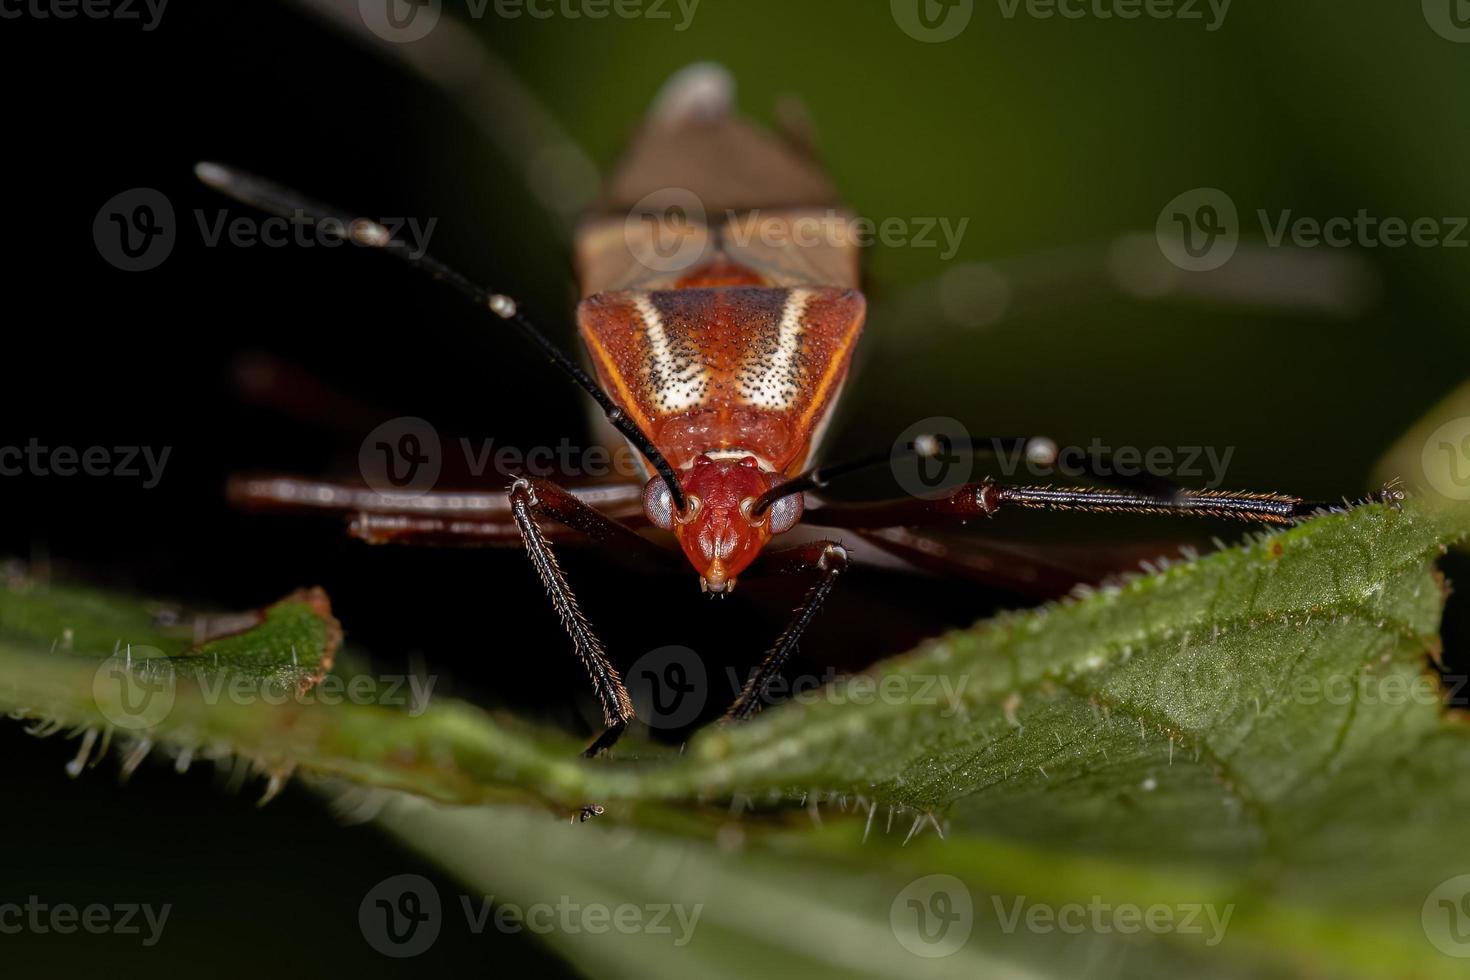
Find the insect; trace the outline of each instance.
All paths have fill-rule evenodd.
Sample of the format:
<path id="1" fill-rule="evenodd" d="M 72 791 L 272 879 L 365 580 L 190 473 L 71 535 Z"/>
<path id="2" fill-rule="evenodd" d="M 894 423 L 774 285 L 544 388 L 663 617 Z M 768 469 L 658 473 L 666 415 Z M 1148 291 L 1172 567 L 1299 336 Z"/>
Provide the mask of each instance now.
<path id="1" fill-rule="evenodd" d="M 351 514 L 353 535 L 368 541 L 414 544 L 518 543 L 526 550 L 600 699 L 605 729 L 586 749 L 589 756 L 611 748 L 635 714 L 632 700 L 555 556 L 555 539 L 572 533 L 640 552 L 677 545 L 705 593 L 724 596 L 750 568 L 802 572 L 810 581 L 793 613 L 725 715 L 730 721 L 750 718 L 851 561 L 846 544 L 819 536 L 782 548 L 777 541 L 801 525 L 870 537 L 887 529 L 941 528 L 1014 508 L 1200 516 L 1285 525 L 1324 506 L 1279 493 L 1180 490 L 1149 477 L 1122 480 L 1096 473 L 1103 485 L 1082 488 L 971 482 L 934 494 L 860 505 L 823 501 L 819 492 L 851 474 L 903 458 L 933 461 L 953 452 L 1021 451 L 1039 463 L 1055 459 L 1057 446 L 1045 437 L 981 437 L 959 447 L 936 433 L 835 465 L 815 465 L 821 438 L 845 384 L 866 316 L 852 212 L 845 208 L 808 145 L 761 129 L 736 114 L 728 75 L 707 64 L 679 72 L 660 94 L 627 153 L 576 230 L 576 265 L 582 293 L 576 319 L 591 371 L 550 341 L 510 295 L 481 287 L 432 256 L 406 246 L 382 225 L 217 163 L 197 166 L 199 179 L 236 200 L 394 256 L 451 287 L 527 342 L 591 398 L 609 426 L 634 449 L 647 477 L 642 485 L 573 488 L 522 475 L 503 494 L 437 491 L 413 496 L 291 478 L 240 479 L 231 488 L 236 500 L 253 507 L 311 507 Z M 886 547 L 922 557 L 922 538 L 888 539 Z"/>

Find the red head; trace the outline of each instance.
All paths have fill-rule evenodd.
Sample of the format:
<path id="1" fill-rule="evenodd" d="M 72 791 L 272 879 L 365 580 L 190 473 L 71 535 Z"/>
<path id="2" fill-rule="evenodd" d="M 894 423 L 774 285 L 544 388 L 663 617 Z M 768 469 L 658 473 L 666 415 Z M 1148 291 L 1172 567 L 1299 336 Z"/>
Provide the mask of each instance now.
<path id="1" fill-rule="evenodd" d="M 701 576 L 701 585 L 706 591 L 725 592 L 734 588 L 736 578 L 758 555 L 773 535 L 790 531 L 802 514 L 802 497 L 800 493 L 778 499 L 759 517 L 752 512 L 756 500 L 766 491 L 784 480 L 780 474 L 762 470 L 755 456 L 714 459 L 704 453 L 682 475 L 682 486 L 688 503 L 682 514 L 673 510 L 671 496 L 663 480 L 657 475 L 647 483 L 644 495 L 645 512 L 654 525 L 674 532 L 687 557 Z"/>

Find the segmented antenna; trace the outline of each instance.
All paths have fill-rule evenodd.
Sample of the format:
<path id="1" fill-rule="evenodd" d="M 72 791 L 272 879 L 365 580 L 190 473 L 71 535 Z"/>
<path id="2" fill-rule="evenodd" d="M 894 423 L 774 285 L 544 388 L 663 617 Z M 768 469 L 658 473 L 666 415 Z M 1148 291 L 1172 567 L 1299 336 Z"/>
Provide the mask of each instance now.
<path id="1" fill-rule="evenodd" d="M 644 455 L 667 484 L 677 510 L 685 510 L 686 499 L 674 470 L 645 433 L 613 401 L 582 368 L 526 318 L 513 298 L 484 289 L 431 255 L 416 250 L 394 237 L 382 224 L 329 206 L 259 177 L 215 163 L 201 162 L 195 166 L 195 175 L 208 186 L 244 204 L 298 223 L 316 227 L 325 234 L 382 251 L 454 288 L 481 309 L 487 309 L 507 323 L 599 404 L 610 423 Z"/>

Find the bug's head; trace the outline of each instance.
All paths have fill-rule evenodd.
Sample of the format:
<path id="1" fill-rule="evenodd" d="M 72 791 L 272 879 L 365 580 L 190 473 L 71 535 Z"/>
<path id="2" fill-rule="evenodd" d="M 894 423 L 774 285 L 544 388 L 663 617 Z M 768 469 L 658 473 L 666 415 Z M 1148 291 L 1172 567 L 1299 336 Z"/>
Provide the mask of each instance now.
<path id="1" fill-rule="evenodd" d="M 682 485 L 688 504 L 683 512 L 674 511 L 669 490 L 657 475 L 645 487 L 644 506 L 649 520 L 657 526 L 674 532 L 687 557 L 701 576 L 701 585 L 707 592 L 724 592 L 733 589 L 736 578 L 757 556 L 774 535 L 790 530 L 802 515 L 802 496 L 797 494 L 777 499 L 764 513 L 757 515 L 752 512 L 758 498 L 783 479 L 780 474 L 763 471 L 754 456 L 716 460 L 702 454 L 682 475 Z"/>

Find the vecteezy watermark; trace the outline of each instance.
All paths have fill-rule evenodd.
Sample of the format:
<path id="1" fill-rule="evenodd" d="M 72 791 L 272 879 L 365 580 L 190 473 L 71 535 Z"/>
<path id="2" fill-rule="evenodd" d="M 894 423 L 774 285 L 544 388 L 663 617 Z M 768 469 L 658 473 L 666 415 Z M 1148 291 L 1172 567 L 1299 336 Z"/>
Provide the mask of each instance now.
<path id="1" fill-rule="evenodd" d="M 917 878 L 899 892 L 890 905 L 890 926 L 897 941 L 909 952 L 924 958 L 942 958 L 958 952 L 968 940 L 974 925 L 974 904 L 969 888 L 958 878 L 944 873 Z"/>
<path id="2" fill-rule="evenodd" d="M 894 441 L 890 458 L 892 473 L 899 486 L 911 496 L 927 499 L 938 499 L 968 483 L 973 471 L 974 454 L 970 434 L 962 423 L 950 417 L 930 417 L 910 425 Z"/>
<path id="3" fill-rule="evenodd" d="M 1208 948 L 1218 945 L 1224 937 L 1235 908 L 1233 902 L 1223 906 L 1211 903 L 1155 903 L 1146 905 L 1111 901 L 1095 894 L 1084 901 L 1057 903 L 1033 901 L 1023 894 L 1008 898 L 992 894 L 989 904 L 997 927 L 1007 935 L 1022 931 L 1038 934 L 1095 935 L 1143 933 L 1199 937 Z M 952 875 L 936 874 L 913 880 L 897 894 L 890 906 L 890 925 L 897 942 L 915 955 L 930 958 L 949 956 L 962 948 L 972 932 L 976 914 L 975 902 L 966 884 Z"/>
<path id="4" fill-rule="evenodd" d="M 703 661 L 696 652 L 687 647 L 672 645 L 658 648 L 639 657 L 626 671 L 625 678 L 637 718 L 656 729 L 680 729 L 694 722 L 710 700 L 709 678 Z"/>
<path id="5" fill-rule="evenodd" d="M 1239 217 L 1234 201 L 1223 191 L 1216 188 L 1202 187 L 1183 192 L 1166 204 L 1156 219 L 1155 232 L 1157 243 L 1164 256 L 1176 266 L 1187 271 L 1210 271 L 1224 265 L 1235 253 L 1239 239 Z"/>
<path id="6" fill-rule="evenodd" d="M 151 32 L 158 27 L 169 0 L 0 0 L 0 19 L 7 20 L 29 19 L 38 20 L 71 20 L 79 17 L 94 20 L 113 20 L 125 22 L 139 22 L 144 32 Z"/>
<path id="7" fill-rule="evenodd" d="M 27 475 L 43 478 L 84 476 L 140 480 L 144 489 L 153 489 L 159 484 L 173 447 L 127 446 L 52 447 L 42 444 L 38 438 L 32 437 L 22 446 L 0 444 L 0 477 L 15 477 Z"/>
<path id="8" fill-rule="evenodd" d="M 1198 445 L 1146 447 L 1108 444 L 1096 436 L 1086 443 L 1060 446 L 1050 439 L 1038 438 L 1023 441 L 994 439 L 988 443 L 975 441 L 961 422 L 949 417 L 930 417 L 907 427 L 894 442 L 890 462 L 893 476 L 903 490 L 915 497 L 938 500 L 972 481 L 976 455 L 985 455 L 989 471 L 1009 479 L 1020 477 L 1034 480 L 1071 479 L 1153 476 L 1162 479 L 1202 483 L 1207 490 L 1222 487 L 1236 448 Z"/>
<path id="9" fill-rule="evenodd" d="M 1441 37 L 1453 42 L 1462 43 L 1470 42 L 1470 11 L 1463 0 L 1422 0 L 1422 8 L 1424 17 L 1431 30 Z"/>
<path id="10" fill-rule="evenodd" d="M 1039 20 L 1136 20 L 1140 19 L 1167 20 L 1202 24 L 1206 32 L 1215 32 L 1224 25 L 1232 0 L 995 0 L 1000 17 L 1008 21 L 1023 17 Z M 955 38 L 967 28 L 974 14 L 975 0 L 890 0 L 890 11 L 896 23 L 910 37 L 925 43 L 941 43 Z"/>
<path id="11" fill-rule="evenodd" d="M 721 226 L 720 238 L 742 250 L 758 245 L 770 249 L 863 248 L 878 244 L 888 248 L 934 249 L 944 262 L 957 256 L 970 219 L 939 216 L 892 216 L 879 219 L 857 216 L 835 208 L 799 212 L 729 211 L 712 219 Z M 629 209 L 623 221 L 623 240 L 633 259 L 651 272 L 672 272 L 696 267 L 719 245 L 710 228 L 712 218 L 699 196 L 687 188 L 673 186 L 658 189 L 644 196 Z"/>
<path id="12" fill-rule="evenodd" d="M 622 233 L 626 248 L 640 265 L 653 272 L 669 272 L 694 266 L 714 246 L 708 228 L 708 214 L 701 198 L 691 190 L 681 187 L 665 187 L 646 194 L 630 208 L 624 219 Z"/>
<path id="13" fill-rule="evenodd" d="M 1428 486 L 1447 498 L 1454 500 L 1470 500 L 1470 416 L 1449 420 L 1434 430 L 1427 439 L 1421 453 L 1421 467 Z"/>
<path id="14" fill-rule="evenodd" d="M 22 933 L 68 935 L 83 932 L 94 935 L 140 936 L 143 947 L 152 948 L 159 943 L 173 906 L 169 902 L 156 907 L 148 903 L 90 904 L 80 906 L 69 903 L 46 903 L 38 895 L 30 895 L 24 904 L 17 902 L 0 903 L 0 935 L 17 935 Z"/>
<path id="15" fill-rule="evenodd" d="M 1355 214 L 1321 218 L 1296 214 L 1293 209 L 1270 210 L 1258 207 L 1254 213 L 1262 240 L 1271 248 L 1288 246 L 1300 249 L 1457 248 L 1470 247 L 1470 216 L 1380 216 L 1360 207 Z M 1242 225 L 1235 202 L 1219 188 L 1203 187 L 1183 192 L 1165 205 L 1156 219 L 1155 234 L 1160 251 L 1172 264 L 1187 271 L 1208 271 L 1220 268 L 1233 257 L 1241 238 Z"/>
<path id="16" fill-rule="evenodd" d="M 193 216 L 202 244 L 209 249 L 225 245 L 239 248 L 320 247 L 331 248 L 346 243 L 362 247 L 402 249 L 411 260 L 424 256 L 439 219 L 435 218 L 389 217 L 378 219 L 358 218 L 348 222 L 334 217 L 316 219 L 299 210 L 292 215 L 234 215 L 226 209 L 194 209 Z M 148 271 L 161 265 L 171 256 L 180 234 L 173 204 L 162 192 L 152 188 L 133 188 L 113 196 L 98 210 L 93 223 L 93 240 L 100 255 L 110 264 L 125 271 Z M 212 165 L 200 164 L 201 176 L 208 173 Z"/>
<path id="17" fill-rule="evenodd" d="M 1426 936 L 1436 949 L 1448 956 L 1459 958 L 1470 958 L 1470 874 L 1460 874 L 1439 883 L 1426 897 L 1421 909 L 1421 924 Z"/>
<path id="18" fill-rule="evenodd" d="M 456 443 L 468 474 L 482 479 L 492 472 L 506 478 L 525 476 L 548 478 L 591 478 L 617 476 L 632 480 L 644 476 L 637 452 L 630 447 L 578 446 L 564 438 L 555 445 L 523 447 L 499 443 L 493 438 L 472 439 L 461 436 Z M 408 416 L 391 419 L 375 427 L 363 440 L 358 451 L 359 472 L 368 486 L 380 493 L 407 496 L 419 496 L 434 488 L 443 470 L 445 448 L 435 427 L 423 418 Z"/>
<path id="19" fill-rule="evenodd" d="M 210 248 L 218 247 L 222 241 L 239 248 L 263 247 L 336 247 L 346 243 L 378 247 L 385 237 L 403 247 L 408 258 L 415 260 L 423 258 L 438 222 L 436 217 L 423 221 L 410 217 L 387 217 L 377 220 L 360 218 L 350 223 L 333 217 L 311 219 L 300 209 L 290 217 L 243 215 L 232 218 L 227 210 L 219 209 L 211 216 L 200 208 L 194 212 L 203 243 Z"/>
<path id="20" fill-rule="evenodd" d="M 287 678 L 253 676 L 236 672 L 216 671 L 199 668 L 191 672 L 205 704 L 214 705 L 222 702 L 238 705 L 264 704 L 278 706 L 288 703 L 334 705 L 349 704 L 404 708 L 409 716 L 418 717 L 427 710 L 438 679 L 435 675 L 382 675 L 360 674 L 348 676 L 328 673 L 308 686 Z"/>
<path id="21" fill-rule="evenodd" d="M 361 932 L 370 946 L 381 954 L 395 958 L 409 958 L 427 951 L 438 938 L 443 922 L 441 901 L 437 890 L 431 881 L 421 875 L 406 874 L 387 878 L 367 892 L 359 906 L 358 919 Z"/>
<path id="22" fill-rule="evenodd" d="M 938 708 L 937 717 L 949 719 L 965 712 L 964 692 L 971 675 L 897 673 L 882 675 L 859 674 L 845 675 L 830 667 L 820 674 L 779 675 L 770 679 L 760 699 L 764 705 L 773 705 L 787 701 L 803 704 L 824 703 L 843 705 L 909 705 Z M 743 685 L 737 669 L 730 667 L 726 672 L 731 690 L 737 693 L 758 676 L 759 668 L 752 668 Z"/>
<path id="23" fill-rule="evenodd" d="M 92 687 L 94 702 L 103 716 L 116 727 L 129 732 L 154 727 L 167 718 L 175 705 L 177 676 L 163 651 L 155 647 L 129 644 L 102 663 L 94 673 Z"/>
<path id="24" fill-rule="evenodd" d="M 1201 23 L 1206 32 L 1215 32 L 1222 27 L 1233 0 L 997 0 L 1002 16 L 1009 21 L 1021 14 L 1034 19 L 1060 18 L 1070 20 L 1092 19 L 1099 20 L 1136 20 L 1142 18 L 1157 20 L 1174 20 L 1186 23 Z"/>
<path id="25" fill-rule="evenodd" d="M 175 706 L 180 683 L 189 681 L 203 703 L 212 706 L 220 704 L 280 706 L 289 703 L 335 706 L 343 704 L 368 705 L 406 709 L 413 718 L 427 711 L 438 679 L 434 675 L 360 674 L 347 676 L 329 673 L 310 683 L 305 669 L 285 670 L 262 676 L 209 665 L 190 664 L 170 657 L 155 647 L 130 645 L 102 662 L 93 675 L 93 697 L 100 713 L 119 729 L 137 731 L 154 727 L 165 721 Z"/>
<path id="26" fill-rule="evenodd" d="M 493 895 L 462 895 L 457 902 L 470 934 L 481 935 L 490 930 L 506 934 L 611 934 L 663 936 L 676 948 L 690 943 L 703 910 L 703 904 L 659 903 L 609 905 L 576 901 L 564 894 L 555 902 L 541 902 L 525 905 L 497 901 Z M 361 933 L 372 948 L 391 958 L 408 958 L 422 954 L 434 945 L 447 919 L 439 893 L 431 881 L 419 875 L 407 874 L 386 879 L 369 890 L 360 904 L 358 916 Z"/>
<path id="27" fill-rule="evenodd" d="M 808 248 L 828 246 L 865 248 L 878 243 L 888 248 L 938 249 L 940 261 L 949 261 L 957 254 L 970 221 L 967 217 L 956 219 L 941 216 L 889 217 L 877 219 L 851 215 L 836 209 L 804 214 L 764 213 L 756 209 L 742 213 L 731 211 L 726 214 L 725 238 L 742 248 L 757 244 L 770 248 L 789 246 Z"/>
<path id="28" fill-rule="evenodd" d="M 637 718 L 656 730 L 677 730 L 692 724 L 713 700 L 723 707 L 730 704 L 760 678 L 758 666 L 750 669 L 744 678 L 736 667 L 726 667 L 723 688 L 711 678 L 702 658 L 691 648 L 674 645 L 657 648 L 637 658 L 624 674 Z M 757 700 L 765 707 L 789 701 L 802 704 L 825 703 L 845 705 L 910 705 L 935 708 L 941 718 L 953 718 L 965 712 L 964 692 L 970 676 L 941 674 L 845 675 L 830 666 L 820 672 L 771 677 Z"/>
<path id="29" fill-rule="evenodd" d="M 146 271 L 158 267 L 170 256 L 176 242 L 177 230 L 174 210 L 169 199 L 158 190 L 150 188 L 136 188 L 118 193 L 102 205 L 94 219 L 93 238 L 101 256 L 113 266 L 125 271 Z"/>
<path id="30" fill-rule="evenodd" d="M 1138 934 L 1200 936 L 1206 947 L 1214 947 L 1223 940 L 1235 907 L 1234 902 L 1221 906 L 1211 903 L 1156 903 L 1147 905 L 1109 901 L 1098 895 L 1091 896 L 1088 901 L 1057 904 L 1030 901 L 1025 895 L 1008 900 L 993 894 L 991 901 L 997 922 L 1003 932 L 1009 934 L 1021 930 L 1040 934 L 1059 933 L 1072 935 L 1091 934 Z"/>
<path id="31" fill-rule="evenodd" d="M 963 32 L 969 24 L 974 14 L 974 0 L 890 0 L 890 10 L 895 23 L 911 38 L 926 43 L 942 43 L 953 39 Z"/>
<path id="32" fill-rule="evenodd" d="M 1332 673 L 1325 675 L 1301 675 L 1293 678 L 1285 695 L 1287 700 L 1300 705 L 1369 706 L 1373 705 L 1394 706 L 1414 705 L 1441 707 L 1448 701 L 1454 701 L 1470 687 L 1470 677 L 1463 675 L 1393 672 L 1380 674 L 1366 671 L 1351 673 Z"/>
<path id="33" fill-rule="evenodd" d="M 1216 489 L 1223 485 L 1235 447 L 1191 446 L 1152 446 L 1147 448 L 1127 445 L 1111 446 L 1094 437 L 1085 446 L 1071 445 L 1047 449 L 1046 454 L 1028 452 L 1025 446 L 1007 446 L 1000 442 L 993 443 L 991 449 L 997 471 L 1008 478 L 1024 473 L 1035 479 L 1050 479 L 1060 475 L 1075 479 L 1090 477 L 1115 477 L 1130 478 L 1144 475 L 1202 482 L 1207 489 Z"/>
<path id="34" fill-rule="evenodd" d="M 443 464 L 442 446 L 436 429 L 427 421 L 418 417 L 409 416 L 391 419 L 379 425 L 366 435 L 359 449 L 359 471 L 367 485 L 378 492 L 387 494 L 420 495 L 433 488 L 439 477 Z"/>
<path id="35" fill-rule="evenodd" d="M 556 18 L 572 20 L 604 20 L 608 19 L 668 21 L 676 32 L 683 32 L 691 26 L 700 0 L 465 0 L 461 13 L 476 21 L 490 17 L 511 21 L 523 19 L 548 20 Z M 375 35 L 392 43 L 411 43 L 424 39 L 438 26 L 443 12 L 441 0 L 358 0 L 358 11 L 363 24 Z"/>

